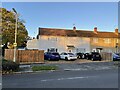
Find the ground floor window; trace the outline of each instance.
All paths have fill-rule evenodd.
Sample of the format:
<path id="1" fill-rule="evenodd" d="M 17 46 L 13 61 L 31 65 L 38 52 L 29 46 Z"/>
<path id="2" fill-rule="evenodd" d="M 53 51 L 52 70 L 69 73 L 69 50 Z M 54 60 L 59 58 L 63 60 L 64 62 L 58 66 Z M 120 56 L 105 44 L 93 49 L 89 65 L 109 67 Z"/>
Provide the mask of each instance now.
<path id="1" fill-rule="evenodd" d="M 56 48 L 49 48 L 48 47 L 47 52 L 58 52 L 58 49 Z"/>
<path id="2" fill-rule="evenodd" d="M 87 51 L 86 50 L 85 48 L 76 48 L 76 52 L 79 53 L 79 52 L 83 53 Z"/>

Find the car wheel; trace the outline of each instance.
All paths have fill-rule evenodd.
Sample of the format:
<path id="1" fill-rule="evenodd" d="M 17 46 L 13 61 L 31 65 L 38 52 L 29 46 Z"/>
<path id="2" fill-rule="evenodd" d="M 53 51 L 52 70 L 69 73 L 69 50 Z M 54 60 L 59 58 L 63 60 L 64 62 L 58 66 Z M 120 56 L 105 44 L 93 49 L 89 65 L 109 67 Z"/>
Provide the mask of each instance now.
<path id="1" fill-rule="evenodd" d="M 80 59 L 80 56 L 78 56 L 78 59 Z"/>
<path id="2" fill-rule="evenodd" d="M 85 55 L 83 55 L 82 57 L 84 60 L 85 56 Z"/>
<path id="3" fill-rule="evenodd" d="M 92 61 L 95 61 L 93 60 L 95 59 L 91 58 Z"/>
<path id="4" fill-rule="evenodd" d="M 86 57 L 87 60 L 90 60 L 88 59 L 90 58 Z"/>
<path id="5" fill-rule="evenodd" d="M 68 59 L 69 58 L 65 57 L 65 60 L 68 61 Z"/>
<path id="6" fill-rule="evenodd" d="M 113 61 L 115 61 L 115 58 L 113 58 Z"/>
<path id="7" fill-rule="evenodd" d="M 48 58 L 49 61 L 52 59 Z"/>

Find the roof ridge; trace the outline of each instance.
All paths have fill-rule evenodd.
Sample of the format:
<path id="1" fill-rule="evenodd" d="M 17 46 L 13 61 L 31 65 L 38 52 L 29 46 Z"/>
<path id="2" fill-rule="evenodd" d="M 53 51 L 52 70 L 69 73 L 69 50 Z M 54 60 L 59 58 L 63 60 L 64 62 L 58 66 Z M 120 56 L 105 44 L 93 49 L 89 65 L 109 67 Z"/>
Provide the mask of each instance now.
<path id="1" fill-rule="evenodd" d="M 60 30 L 67 30 L 72 31 L 74 29 L 68 29 L 56 28 L 41 28 L 40 26 L 40 29 L 47 29 Z M 91 31 L 89 30 L 84 30 L 76 29 L 76 31 Z"/>
<path id="2" fill-rule="evenodd" d="M 46 28 L 38 27 L 41 29 L 48 29 L 52 30 L 50 29 L 55 30 L 63 30 L 72 31 L 74 29 L 68 29 L 56 28 Z M 91 30 L 86 30 L 88 29 L 83 30 L 77 29 L 74 31 L 78 31 L 89 32 L 94 32 L 94 29 L 93 31 Z M 99 33 L 116 33 L 114 32 L 102 31 L 96 31 Z M 119 34 L 120 34 L 120 33 L 119 32 Z"/>
<path id="3" fill-rule="evenodd" d="M 55 35 L 62 36 L 66 36 L 66 35 L 71 37 L 75 37 L 73 36 L 78 37 L 98 37 L 111 38 L 115 38 L 120 37 L 120 32 L 118 35 L 114 32 L 108 32 L 102 31 L 98 31 L 96 35 L 96 32 L 95 34 L 93 29 L 93 31 L 81 30 L 77 30 L 63 29 L 48 28 L 39 28 L 39 34 L 37 35 L 50 35 L 57 36 Z"/>

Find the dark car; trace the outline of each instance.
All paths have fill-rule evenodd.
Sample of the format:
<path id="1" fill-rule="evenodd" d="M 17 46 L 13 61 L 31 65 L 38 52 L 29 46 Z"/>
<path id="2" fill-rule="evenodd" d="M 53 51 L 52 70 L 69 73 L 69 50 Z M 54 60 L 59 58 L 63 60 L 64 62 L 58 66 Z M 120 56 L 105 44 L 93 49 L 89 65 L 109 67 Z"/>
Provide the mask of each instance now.
<path id="1" fill-rule="evenodd" d="M 120 59 L 120 53 L 113 53 L 113 61 L 119 61 Z"/>
<path id="2" fill-rule="evenodd" d="M 102 58 L 100 54 L 101 53 L 95 52 L 90 52 L 92 53 L 88 54 L 87 59 L 93 60 L 94 61 L 95 60 L 99 60 L 100 62 Z"/>
<path id="3" fill-rule="evenodd" d="M 79 59 L 83 59 L 84 57 L 83 58 L 84 53 L 76 53 L 77 58 Z"/>
<path id="4" fill-rule="evenodd" d="M 55 52 L 46 52 L 44 55 L 44 59 L 47 60 L 59 60 L 60 58 L 60 57 L 59 53 Z"/>
<path id="5" fill-rule="evenodd" d="M 84 53 L 83 58 L 85 59 L 89 59 L 89 57 L 90 53 Z"/>

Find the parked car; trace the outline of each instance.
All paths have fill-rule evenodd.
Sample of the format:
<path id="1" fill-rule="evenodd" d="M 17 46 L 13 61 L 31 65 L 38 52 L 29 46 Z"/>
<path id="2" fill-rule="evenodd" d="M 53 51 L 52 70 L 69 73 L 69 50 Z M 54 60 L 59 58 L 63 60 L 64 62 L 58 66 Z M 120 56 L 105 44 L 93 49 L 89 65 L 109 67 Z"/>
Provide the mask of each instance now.
<path id="1" fill-rule="evenodd" d="M 44 59 L 47 60 L 59 60 L 60 58 L 60 57 L 59 53 L 55 52 L 47 52 L 45 53 L 44 54 Z"/>
<path id="2" fill-rule="evenodd" d="M 66 60 L 76 60 L 77 58 L 78 57 L 74 54 L 72 53 L 68 53 L 64 52 L 60 54 L 60 58 Z"/>
<path id="3" fill-rule="evenodd" d="M 84 53 L 76 53 L 77 58 L 79 59 L 83 59 L 84 57 Z"/>
<path id="4" fill-rule="evenodd" d="M 120 60 L 120 53 L 113 53 L 113 61 L 117 61 Z"/>
<path id="5" fill-rule="evenodd" d="M 83 59 L 88 59 L 88 57 L 90 53 L 84 53 L 83 55 Z"/>
<path id="6" fill-rule="evenodd" d="M 95 60 L 99 60 L 100 62 L 102 58 L 100 54 L 101 53 L 95 52 L 90 52 L 92 53 L 88 54 L 87 58 L 89 61 L 89 59 L 94 61 Z"/>

